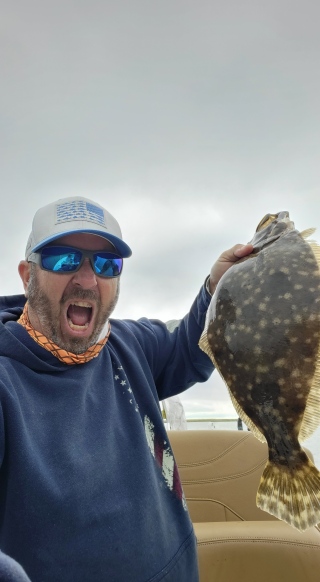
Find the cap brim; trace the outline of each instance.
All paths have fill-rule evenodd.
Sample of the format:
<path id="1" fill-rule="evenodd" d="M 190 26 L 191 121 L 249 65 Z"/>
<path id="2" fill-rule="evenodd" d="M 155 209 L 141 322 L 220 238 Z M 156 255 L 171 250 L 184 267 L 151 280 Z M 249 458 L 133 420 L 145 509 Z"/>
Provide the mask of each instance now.
<path id="1" fill-rule="evenodd" d="M 103 238 L 111 242 L 114 246 L 118 254 L 123 258 L 129 258 L 132 254 L 131 248 L 121 239 L 111 234 L 101 231 L 94 229 L 84 229 L 78 230 L 74 229 L 58 233 L 43 240 L 35 246 L 30 250 L 30 254 L 37 251 L 48 244 L 64 236 L 75 234 L 79 234 L 83 233 L 92 234 Z"/>

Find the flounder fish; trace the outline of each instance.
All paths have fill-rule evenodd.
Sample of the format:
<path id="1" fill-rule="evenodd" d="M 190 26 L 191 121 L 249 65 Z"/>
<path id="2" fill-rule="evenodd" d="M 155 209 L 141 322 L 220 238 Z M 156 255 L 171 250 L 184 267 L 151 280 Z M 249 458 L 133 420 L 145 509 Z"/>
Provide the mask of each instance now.
<path id="1" fill-rule="evenodd" d="M 268 444 L 269 458 L 262 475 L 257 494 L 257 506 L 301 531 L 320 523 L 320 473 L 299 444 L 311 435 L 320 424 L 320 246 L 315 242 L 306 240 L 315 230 L 310 229 L 299 234 L 287 212 L 266 215 L 259 224 L 251 243 L 254 249 L 252 254 L 236 262 L 222 277 L 213 296 L 208 310 L 205 328 L 198 344 L 210 357 L 226 383 L 234 406 L 239 416 L 258 439 Z"/>

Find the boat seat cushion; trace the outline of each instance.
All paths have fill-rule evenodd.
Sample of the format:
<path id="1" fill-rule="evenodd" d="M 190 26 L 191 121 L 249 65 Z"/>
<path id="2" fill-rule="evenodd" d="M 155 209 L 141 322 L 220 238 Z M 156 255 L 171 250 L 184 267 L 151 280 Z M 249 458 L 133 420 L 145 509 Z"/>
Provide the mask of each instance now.
<path id="1" fill-rule="evenodd" d="M 320 582 L 320 532 L 315 528 L 311 528 L 302 534 L 287 524 L 277 521 L 248 522 L 196 523 L 194 526 L 198 542 L 198 554 L 200 577 L 200 582 Z"/>
<path id="2" fill-rule="evenodd" d="M 169 436 L 178 466 L 184 491 L 197 538 L 200 576 L 200 582 L 318 582 L 320 578 L 320 531 L 316 526 L 302 533 L 256 507 L 256 494 L 263 469 L 267 459 L 267 446 L 261 443 L 248 431 L 189 430 L 191 431 L 170 431 Z M 307 450 L 308 454 L 312 460 L 311 452 Z"/>

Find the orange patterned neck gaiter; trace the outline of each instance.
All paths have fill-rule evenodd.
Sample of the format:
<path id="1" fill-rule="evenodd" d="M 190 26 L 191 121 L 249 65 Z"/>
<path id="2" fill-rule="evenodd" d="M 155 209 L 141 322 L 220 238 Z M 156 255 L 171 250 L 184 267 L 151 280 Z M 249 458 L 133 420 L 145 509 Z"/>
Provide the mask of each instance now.
<path id="1" fill-rule="evenodd" d="M 28 301 L 24 307 L 23 312 L 18 321 L 27 331 L 32 338 L 42 347 L 50 352 L 61 361 L 69 365 L 76 364 L 83 364 L 98 356 L 101 350 L 106 343 L 110 334 L 111 327 L 109 322 L 107 335 L 96 344 L 92 346 L 85 352 L 78 355 L 67 351 L 61 348 L 41 333 L 39 332 L 31 325 L 28 314 Z"/>

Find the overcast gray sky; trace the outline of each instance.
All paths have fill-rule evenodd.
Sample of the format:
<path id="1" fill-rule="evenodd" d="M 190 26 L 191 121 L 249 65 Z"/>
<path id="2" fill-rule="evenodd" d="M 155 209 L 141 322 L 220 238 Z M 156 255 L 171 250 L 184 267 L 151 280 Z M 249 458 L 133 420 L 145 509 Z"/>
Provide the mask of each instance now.
<path id="1" fill-rule="evenodd" d="M 320 4 L 317 0 L 133 0 L 28 0 L 0 1 L 0 62 L 1 218 L 0 241 L 3 251 L 0 269 L 1 295 L 22 292 L 16 266 L 22 256 L 36 208 L 63 196 L 84 195 L 106 206 L 120 222 L 125 239 L 133 249 L 133 256 L 125 262 L 120 301 L 115 316 L 135 318 L 144 315 L 167 320 L 183 316 L 217 256 L 233 244 L 250 240 L 260 219 L 267 213 L 288 210 L 298 229 L 320 226 L 319 155 L 320 151 L 319 74 L 320 39 L 319 30 Z"/>

